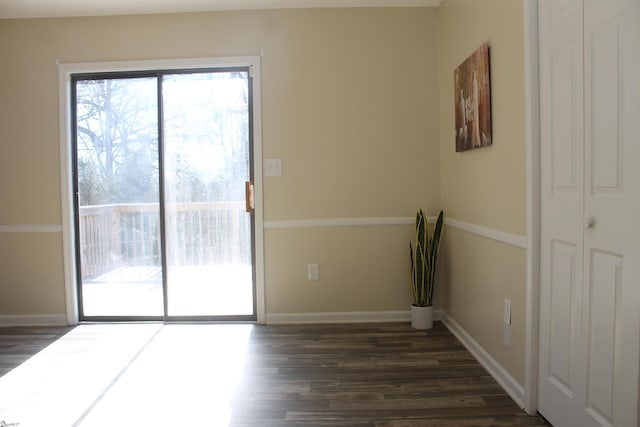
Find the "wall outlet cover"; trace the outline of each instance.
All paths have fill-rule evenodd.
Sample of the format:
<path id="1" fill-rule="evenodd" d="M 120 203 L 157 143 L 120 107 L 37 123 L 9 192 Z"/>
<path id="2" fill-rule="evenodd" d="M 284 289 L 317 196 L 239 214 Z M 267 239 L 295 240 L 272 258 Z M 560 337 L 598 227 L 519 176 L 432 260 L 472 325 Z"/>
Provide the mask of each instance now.
<path id="1" fill-rule="evenodd" d="M 318 264 L 308 264 L 308 280 L 312 281 L 319 280 L 319 268 Z"/>

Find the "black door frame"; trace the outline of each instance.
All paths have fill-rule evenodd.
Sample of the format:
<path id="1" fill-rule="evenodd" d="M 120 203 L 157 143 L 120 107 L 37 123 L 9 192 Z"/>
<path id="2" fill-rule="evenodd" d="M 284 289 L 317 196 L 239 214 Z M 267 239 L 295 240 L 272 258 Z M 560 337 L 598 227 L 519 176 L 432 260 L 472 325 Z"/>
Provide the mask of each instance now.
<path id="1" fill-rule="evenodd" d="M 255 135 L 254 116 L 254 88 L 251 66 L 215 66 L 210 67 L 184 68 L 153 70 L 75 73 L 71 73 L 70 97 L 72 186 L 73 190 L 73 213 L 74 239 L 76 299 L 79 321 L 104 322 L 146 321 L 183 322 L 214 321 L 258 321 L 257 295 L 256 228 L 255 211 L 250 211 L 250 233 L 252 276 L 252 299 L 253 315 L 224 315 L 168 316 L 167 271 L 164 180 L 164 145 L 162 91 L 162 77 L 167 75 L 222 72 L 246 72 L 248 89 L 248 133 L 249 167 L 250 181 L 255 183 L 255 160 L 254 139 Z M 163 316 L 84 316 L 82 285 L 82 272 L 80 236 L 77 142 L 76 82 L 84 80 L 140 78 L 155 78 L 157 82 L 157 92 L 159 190 L 161 266 L 163 298 Z"/>

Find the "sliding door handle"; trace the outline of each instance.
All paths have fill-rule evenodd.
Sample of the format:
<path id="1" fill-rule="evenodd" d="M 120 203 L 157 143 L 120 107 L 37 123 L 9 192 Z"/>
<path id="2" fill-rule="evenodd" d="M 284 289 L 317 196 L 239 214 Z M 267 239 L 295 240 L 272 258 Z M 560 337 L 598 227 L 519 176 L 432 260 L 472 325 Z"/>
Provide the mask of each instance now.
<path id="1" fill-rule="evenodd" d="M 254 184 L 249 181 L 245 182 L 246 205 L 246 212 L 253 212 L 255 207 L 254 200 Z"/>

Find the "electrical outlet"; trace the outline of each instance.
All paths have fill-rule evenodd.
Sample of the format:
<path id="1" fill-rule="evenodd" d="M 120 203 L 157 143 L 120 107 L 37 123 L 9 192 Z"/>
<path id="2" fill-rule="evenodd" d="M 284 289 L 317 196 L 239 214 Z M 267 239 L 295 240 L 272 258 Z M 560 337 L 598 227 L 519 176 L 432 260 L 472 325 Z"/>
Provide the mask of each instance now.
<path id="1" fill-rule="evenodd" d="M 505 325 L 511 325 L 511 302 L 510 300 L 505 298 L 504 303 L 504 316 L 503 320 Z"/>
<path id="2" fill-rule="evenodd" d="M 504 341 L 503 341 L 505 346 L 508 347 L 510 346 L 510 327 L 512 327 L 508 324 L 505 324 L 504 327 Z"/>
<path id="3" fill-rule="evenodd" d="M 319 280 L 319 268 L 318 264 L 308 264 L 308 280 L 313 281 Z"/>
<path id="4" fill-rule="evenodd" d="M 504 331 L 503 341 L 505 346 L 508 347 L 510 346 L 510 339 L 511 317 L 511 303 L 510 299 L 504 298 L 504 308 L 503 315 Z"/>

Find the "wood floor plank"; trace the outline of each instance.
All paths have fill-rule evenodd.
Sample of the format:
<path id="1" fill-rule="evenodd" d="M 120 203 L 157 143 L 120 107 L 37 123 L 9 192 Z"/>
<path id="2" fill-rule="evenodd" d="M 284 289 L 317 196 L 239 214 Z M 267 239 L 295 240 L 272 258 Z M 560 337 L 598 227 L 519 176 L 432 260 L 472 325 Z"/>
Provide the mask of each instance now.
<path id="1" fill-rule="evenodd" d="M 380 427 L 445 426 L 527 426 L 544 425 L 540 420 L 526 415 L 443 325 L 437 323 L 431 331 L 418 331 L 405 324 L 392 324 L 307 325 L 259 326 L 252 333 L 247 371 L 253 374 L 238 391 L 234 406 L 233 426 L 357 426 Z"/>

